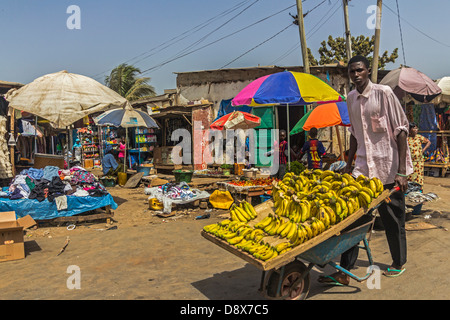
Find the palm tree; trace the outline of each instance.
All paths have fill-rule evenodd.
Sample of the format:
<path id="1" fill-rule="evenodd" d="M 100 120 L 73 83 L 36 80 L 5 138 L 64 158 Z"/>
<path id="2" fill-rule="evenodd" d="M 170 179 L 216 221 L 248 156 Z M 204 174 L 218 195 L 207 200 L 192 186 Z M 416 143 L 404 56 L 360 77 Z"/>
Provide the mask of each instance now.
<path id="1" fill-rule="evenodd" d="M 140 69 L 130 65 L 125 64 L 121 64 L 115 68 L 111 71 L 110 75 L 105 78 L 105 83 L 108 87 L 117 92 L 126 99 L 130 101 L 136 100 L 148 97 L 153 97 L 156 95 L 154 87 L 148 84 L 151 78 L 147 77 L 140 78 L 137 76 L 141 73 Z"/>

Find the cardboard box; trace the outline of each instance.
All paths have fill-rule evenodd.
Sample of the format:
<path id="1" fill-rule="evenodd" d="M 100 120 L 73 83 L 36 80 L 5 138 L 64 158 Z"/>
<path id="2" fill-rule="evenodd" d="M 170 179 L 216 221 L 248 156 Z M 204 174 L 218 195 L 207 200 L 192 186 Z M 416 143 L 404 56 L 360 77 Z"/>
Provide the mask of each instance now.
<path id="1" fill-rule="evenodd" d="M 15 212 L 0 212 L 0 262 L 22 259 L 25 258 L 24 242 L 23 227 L 16 218 Z"/>

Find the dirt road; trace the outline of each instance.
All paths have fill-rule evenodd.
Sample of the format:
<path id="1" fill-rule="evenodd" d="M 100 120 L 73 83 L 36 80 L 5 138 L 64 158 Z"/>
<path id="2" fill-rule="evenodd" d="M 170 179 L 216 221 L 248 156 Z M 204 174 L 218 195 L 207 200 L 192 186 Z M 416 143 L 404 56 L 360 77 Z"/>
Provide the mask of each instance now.
<path id="1" fill-rule="evenodd" d="M 209 219 L 194 220 L 201 212 L 190 211 L 180 212 L 172 218 L 158 218 L 148 207 L 143 188 L 129 189 L 117 187 L 109 189 L 119 206 L 115 213 L 115 222 L 111 225 L 100 223 L 79 225 L 71 232 L 64 226 L 41 227 L 26 233 L 26 259 L 0 263 L 0 299 L 78 299 L 82 300 L 99 299 L 114 300 L 118 299 L 189 300 L 257 300 L 265 298 L 258 292 L 261 272 L 254 267 L 201 237 L 200 231 L 204 225 L 219 221 L 218 215 L 224 212 L 214 211 Z M 450 270 L 448 248 L 450 244 L 450 233 L 442 228 L 424 231 L 408 231 L 408 257 L 407 270 L 401 277 L 395 278 L 380 277 L 380 284 L 372 283 L 375 288 L 369 289 L 366 283 L 351 282 L 349 287 L 331 287 L 316 283 L 317 276 L 335 271 L 327 266 L 324 270 L 316 267 L 311 271 L 311 288 L 308 298 L 313 300 L 336 299 L 450 299 L 450 281 L 447 275 Z M 449 229 L 450 195 L 450 179 L 427 177 L 425 192 L 434 192 L 441 197 L 438 201 L 425 204 L 421 215 L 411 221 L 425 221 Z M 372 234 L 370 245 L 375 262 L 382 271 L 392 262 L 383 231 L 376 231 Z M 361 253 L 356 274 L 364 275 L 368 264 L 365 254 Z M 63 254 L 57 256 L 67 237 L 71 239 Z"/>

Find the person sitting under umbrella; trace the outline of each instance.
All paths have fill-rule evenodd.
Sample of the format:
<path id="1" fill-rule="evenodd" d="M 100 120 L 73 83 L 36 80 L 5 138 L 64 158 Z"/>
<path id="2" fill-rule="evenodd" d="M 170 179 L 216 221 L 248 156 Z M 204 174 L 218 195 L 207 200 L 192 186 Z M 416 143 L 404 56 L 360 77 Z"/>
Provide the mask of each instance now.
<path id="1" fill-rule="evenodd" d="M 102 160 L 102 170 L 104 175 L 107 176 L 117 176 L 118 172 L 124 171 L 124 166 L 121 162 L 120 165 L 117 161 L 117 151 L 108 146 L 106 152 L 106 153 Z"/>

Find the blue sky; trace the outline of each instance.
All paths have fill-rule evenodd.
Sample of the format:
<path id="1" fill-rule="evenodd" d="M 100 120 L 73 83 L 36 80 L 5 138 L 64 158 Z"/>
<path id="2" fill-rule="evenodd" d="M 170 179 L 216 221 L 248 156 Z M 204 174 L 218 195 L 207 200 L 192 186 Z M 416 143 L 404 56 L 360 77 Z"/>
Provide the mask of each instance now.
<path id="1" fill-rule="evenodd" d="M 90 76 L 103 83 L 105 76 L 117 65 L 126 62 L 140 68 L 149 77 L 158 94 L 163 94 L 163 89 L 176 88 L 176 72 L 182 72 L 226 68 L 252 67 L 260 65 L 272 65 L 287 66 L 302 65 L 298 27 L 291 25 L 292 19 L 289 14 L 296 14 L 295 0 L 230 0 L 226 1 L 208 0 L 42 0 L 3 0 L 0 9 L 0 27 L 2 31 L 0 70 L 0 80 L 28 83 L 42 75 L 63 70 Z M 398 0 L 406 64 L 423 72 L 434 79 L 450 75 L 450 69 L 446 58 L 450 56 L 450 23 L 447 15 L 450 10 L 450 1 L 444 0 Z M 317 59 L 320 43 L 330 35 L 335 37 L 344 35 L 342 0 L 307 0 L 303 2 L 303 12 L 311 11 L 304 19 L 308 45 Z M 395 63 L 387 65 L 387 69 L 394 69 L 404 62 L 397 16 L 389 8 L 396 12 L 396 0 L 384 0 L 382 12 L 381 49 L 390 51 L 399 47 L 399 57 Z M 370 36 L 375 32 L 366 25 L 371 16 L 368 7 L 376 4 L 376 0 L 351 0 L 349 9 L 351 34 Z M 77 5 L 80 9 L 80 29 L 67 29 L 67 20 L 72 16 L 66 12 L 69 5 Z"/>

